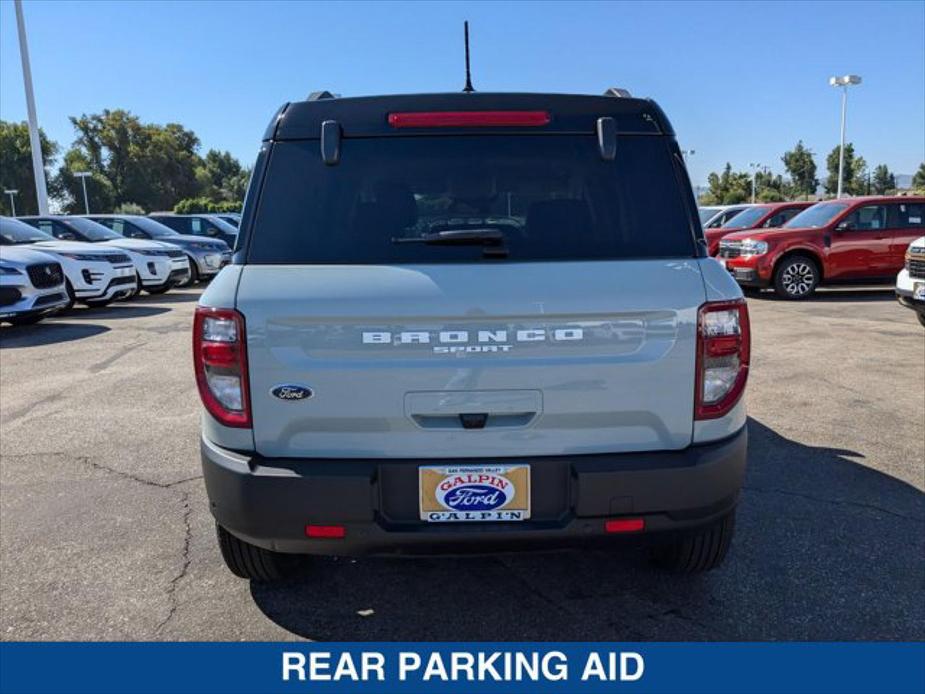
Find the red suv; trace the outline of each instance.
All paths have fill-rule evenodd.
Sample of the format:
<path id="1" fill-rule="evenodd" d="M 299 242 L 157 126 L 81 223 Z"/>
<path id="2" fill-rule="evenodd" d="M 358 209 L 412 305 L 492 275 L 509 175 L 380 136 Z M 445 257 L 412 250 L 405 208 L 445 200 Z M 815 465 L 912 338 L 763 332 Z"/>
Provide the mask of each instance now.
<path id="1" fill-rule="evenodd" d="M 903 266 L 905 250 L 911 242 L 925 233 L 925 197 L 863 197 L 835 200 L 819 203 L 801 212 L 780 229 L 743 231 L 729 234 L 720 241 L 718 258 L 741 285 L 748 287 L 773 287 L 779 296 L 790 299 L 802 299 L 811 295 L 820 283 L 848 283 L 880 279 L 892 281 Z"/>
<path id="2" fill-rule="evenodd" d="M 731 233 L 743 230 L 762 228 L 777 228 L 782 226 L 803 210 L 815 204 L 814 202 L 781 202 L 749 206 L 719 227 L 705 229 L 704 233 L 708 246 L 709 255 L 716 256 L 718 252 L 720 239 Z"/>

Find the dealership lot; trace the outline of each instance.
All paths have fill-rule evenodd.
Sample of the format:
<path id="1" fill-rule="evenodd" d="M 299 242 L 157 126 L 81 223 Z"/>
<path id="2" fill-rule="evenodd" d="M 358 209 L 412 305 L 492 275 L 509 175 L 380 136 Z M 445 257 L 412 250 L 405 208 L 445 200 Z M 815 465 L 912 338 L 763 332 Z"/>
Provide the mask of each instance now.
<path id="1" fill-rule="evenodd" d="M 0 329 L 0 628 L 3 639 L 119 639 L 544 640 L 924 639 L 925 628 L 925 333 L 911 312 L 897 305 L 890 290 L 825 290 L 805 303 L 750 299 L 754 347 L 750 392 L 750 464 L 733 551 L 724 568 L 704 576 L 682 579 L 649 569 L 641 551 L 630 548 L 487 557 L 408 559 L 320 559 L 306 579 L 279 586 L 250 585 L 227 572 L 218 555 L 198 462 L 198 402 L 189 357 L 191 315 L 200 290 L 182 290 L 97 310 L 81 310 L 30 328 Z"/>

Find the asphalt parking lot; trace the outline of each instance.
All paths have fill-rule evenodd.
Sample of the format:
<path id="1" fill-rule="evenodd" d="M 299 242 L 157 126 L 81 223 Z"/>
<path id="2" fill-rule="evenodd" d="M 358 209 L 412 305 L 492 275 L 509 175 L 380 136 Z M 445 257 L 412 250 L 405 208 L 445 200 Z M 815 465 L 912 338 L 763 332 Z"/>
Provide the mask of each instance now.
<path id="1" fill-rule="evenodd" d="M 5 640 L 275 640 L 297 638 L 324 640 L 784 640 L 925 639 L 925 333 L 911 312 L 898 306 L 890 291 L 824 291 L 803 304 L 752 298 L 753 367 L 749 391 L 750 461 L 731 557 L 721 570 L 696 578 L 678 578 L 649 568 L 640 549 L 436 559 L 322 559 L 305 579 L 270 587 L 236 579 L 223 567 L 215 543 L 198 461 L 198 403 L 190 362 L 190 323 L 199 290 L 183 290 L 96 310 L 80 310 L 29 328 L 0 328 L 0 633 Z"/>

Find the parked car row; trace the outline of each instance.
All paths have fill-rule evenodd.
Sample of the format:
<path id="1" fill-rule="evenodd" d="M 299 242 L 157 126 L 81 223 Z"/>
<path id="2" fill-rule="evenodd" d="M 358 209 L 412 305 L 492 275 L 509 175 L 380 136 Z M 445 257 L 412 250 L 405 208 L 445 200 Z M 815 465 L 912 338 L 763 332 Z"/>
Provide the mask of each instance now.
<path id="1" fill-rule="evenodd" d="M 70 216 L 47 215 L 17 218 L 0 217 L 0 320 L 18 325 L 34 323 L 53 312 L 70 309 L 77 303 L 92 307 L 104 306 L 113 301 L 131 298 L 143 290 L 152 294 L 160 294 L 174 287 L 209 279 L 231 260 L 231 249 L 225 240 L 180 234 L 149 217 L 130 215 Z"/>
<path id="2" fill-rule="evenodd" d="M 781 203 L 749 206 L 718 227 L 705 229 L 709 250 L 744 288 L 771 288 L 780 296 L 787 299 L 803 299 L 811 296 L 819 285 L 897 280 L 897 273 L 905 272 L 910 283 L 925 278 L 925 263 L 919 265 L 919 253 L 906 252 L 910 247 L 917 248 L 918 239 L 925 231 L 925 197 L 869 196 L 812 203 Z M 915 286 L 909 285 L 908 302 L 915 301 Z M 925 302 L 925 287 L 919 299 Z"/>

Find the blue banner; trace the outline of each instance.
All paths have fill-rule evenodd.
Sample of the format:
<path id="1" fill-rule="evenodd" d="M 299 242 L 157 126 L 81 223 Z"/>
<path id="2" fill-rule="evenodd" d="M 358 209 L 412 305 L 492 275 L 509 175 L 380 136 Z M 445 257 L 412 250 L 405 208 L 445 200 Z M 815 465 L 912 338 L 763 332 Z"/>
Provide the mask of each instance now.
<path id="1" fill-rule="evenodd" d="M 619 643 L 159 643 L 0 643 L 0 691 L 4 694 L 49 694 L 53 692 L 143 694 L 186 692 L 233 694 L 251 692 L 384 693 L 425 692 L 429 694 L 518 694 L 525 692 L 626 692 L 730 694 L 794 692 L 922 694 L 925 690 L 925 643 L 671 643 L 647 644 Z"/>

